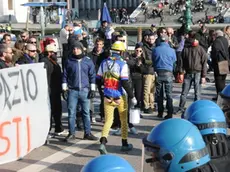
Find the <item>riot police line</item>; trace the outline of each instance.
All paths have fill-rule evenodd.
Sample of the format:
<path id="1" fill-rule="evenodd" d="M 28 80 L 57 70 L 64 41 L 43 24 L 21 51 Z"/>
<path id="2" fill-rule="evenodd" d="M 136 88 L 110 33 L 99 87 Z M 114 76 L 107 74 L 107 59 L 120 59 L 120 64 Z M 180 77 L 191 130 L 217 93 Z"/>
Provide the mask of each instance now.
<path id="1" fill-rule="evenodd" d="M 223 91 L 220 94 L 218 98 L 217 104 L 209 100 L 199 100 L 190 105 L 182 116 L 183 120 L 177 118 L 165 120 L 155 127 L 152 130 L 147 137 L 143 138 L 142 143 L 143 143 L 142 150 L 142 172 L 222 172 L 229 171 L 230 163 L 230 155 L 229 146 L 230 141 L 227 135 L 227 129 L 229 125 L 230 109 L 230 85 L 227 85 Z M 97 172 L 101 171 L 106 172 L 110 171 L 129 172 L 134 172 L 134 169 L 126 160 L 115 155 L 103 155 L 95 158 L 85 165 L 81 172 Z"/>

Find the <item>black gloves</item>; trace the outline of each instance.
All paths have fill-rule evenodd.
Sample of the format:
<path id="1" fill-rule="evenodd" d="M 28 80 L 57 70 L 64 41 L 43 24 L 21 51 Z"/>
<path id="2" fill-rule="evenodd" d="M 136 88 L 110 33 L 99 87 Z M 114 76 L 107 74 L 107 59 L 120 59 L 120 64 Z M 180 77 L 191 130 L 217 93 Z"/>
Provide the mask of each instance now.
<path id="1" fill-rule="evenodd" d="M 96 97 L 96 91 L 90 90 L 89 93 L 88 98 L 91 99 Z"/>
<path id="2" fill-rule="evenodd" d="M 66 90 L 64 91 L 63 89 L 62 96 L 65 101 L 67 101 L 68 97 L 68 91 Z"/>

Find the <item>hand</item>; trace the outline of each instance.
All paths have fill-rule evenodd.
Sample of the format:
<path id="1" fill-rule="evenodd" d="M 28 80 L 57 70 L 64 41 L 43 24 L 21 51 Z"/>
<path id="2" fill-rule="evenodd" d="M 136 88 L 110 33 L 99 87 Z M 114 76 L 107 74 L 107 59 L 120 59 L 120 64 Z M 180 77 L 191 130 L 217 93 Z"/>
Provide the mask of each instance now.
<path id="1" fill-rule="evenodd" d="M 88 98 L 91 99 L 96 97 L 96 92 L 91 90 L 90 92 L 89 90 L 89 93 Z"/>
<path id="2" fill-rule="evenodd" d="M 138 57 L 137 66 L 140 66 L 142 64 L 142 60 L 139 58 Z"/>
<path id="3" fill-rule="evenodd" d="M 180 73 L 179 78 L 182 82 L 184 80 L 184 76 L 185 75 L 181 74 Z"/>
<path id="4" fill-rule="evenodd" d="M 137 101 L 135 97 L 134 96 L 131 100 L 131 107 L 134 107 L 137 103 Z"/>
<path id="5" fill-rule="evenodd" d="M 204 77 L 202 78 L 201 79 L 201 84 L 205 84 L 206 82 L 206 78 Z"/>
<path id="6" fill-rule="evenodd" d="M 66 102 L 68 99 L 68 91 L 67 90 L 63 90 L 62 95 L 63 98 Z"/>

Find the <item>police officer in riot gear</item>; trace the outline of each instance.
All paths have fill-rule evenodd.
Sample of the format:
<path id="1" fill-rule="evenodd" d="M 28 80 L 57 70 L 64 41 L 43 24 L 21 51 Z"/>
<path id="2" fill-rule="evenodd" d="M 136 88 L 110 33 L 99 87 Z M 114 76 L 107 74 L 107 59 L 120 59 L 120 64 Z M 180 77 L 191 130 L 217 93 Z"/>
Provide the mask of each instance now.
<path id="1" fill-rule="evenodd" d="M 228 126 L 229 128 L 230 124 L 230 84 L 226 86 L 221 92 L 218 97 L 217 103 L 221 108 L 223 111 L 225 115 Z"/>
<path id="2" fill-rule="evenodd" d="M 181 119 L 169 119 L 164 121 L 152 129 L 150 133 L 147 137 L 143 139 L 143 144 L 144 148 L 142 154 L 142 172 L 148 172 L 152 171 L 157 172 L 161 171 L 170 172 L 218 172 L 217 168 L 210 161 L 210 156 L 207 148 L 204 141 L 203 142 L 202 136 L 197 127 L 188 121 Z"/>
<path id="3" fill-rule="evenodd" d="M 97 157 L 96 157 L 90 161 L 82 168 L 81 172 L 135 172 L 134 168 L 124 159 L 116 155 L 102 155 Z"/>
<path id="4" fill-rule="evenodd" d="M 185 110 L 184 118 L 191 122 L 192 123 L 197 126 L 200 131 L 208 149 L 212 160 L 212 163 L 216 165 L 217 169 L 222 172 L 227 171 L 229 171 L 228 165 L 230 168 L 230 152 L 228 147 L 227 130 L 226 120 L 223 112 L 219 106 L 215 103 L 209 100 L 198 100 L 188 107 L 186 111 Z"/>

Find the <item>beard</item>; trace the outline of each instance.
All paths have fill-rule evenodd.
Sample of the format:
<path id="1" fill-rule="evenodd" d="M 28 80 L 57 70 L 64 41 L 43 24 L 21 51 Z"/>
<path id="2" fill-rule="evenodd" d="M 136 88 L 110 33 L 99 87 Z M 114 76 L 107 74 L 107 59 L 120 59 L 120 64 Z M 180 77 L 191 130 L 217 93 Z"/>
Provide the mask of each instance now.
<path id="1" fill-rule="evenodd" d="M 57 56 L 58 55 L 54 54 L 50 56 L 51 59 L 55 61 L 57 61 Z"/>

